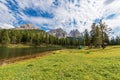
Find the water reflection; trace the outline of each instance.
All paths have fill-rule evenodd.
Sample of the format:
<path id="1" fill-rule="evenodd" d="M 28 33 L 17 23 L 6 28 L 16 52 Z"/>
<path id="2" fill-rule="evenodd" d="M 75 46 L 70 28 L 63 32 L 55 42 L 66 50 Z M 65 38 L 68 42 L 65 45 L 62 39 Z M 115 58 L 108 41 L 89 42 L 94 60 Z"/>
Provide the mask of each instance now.
<path id="1" fill-rule="evenodd" d="M 32 55 L 37 54 L 41 52 L 47 51 L 56 50 L 60 48 L 42 48 L 36 47 L 38 48 L 0 48 L 0 60 L 4 59 L 8 59 L 11 58 L 24 56 L 28 55 Z"/>

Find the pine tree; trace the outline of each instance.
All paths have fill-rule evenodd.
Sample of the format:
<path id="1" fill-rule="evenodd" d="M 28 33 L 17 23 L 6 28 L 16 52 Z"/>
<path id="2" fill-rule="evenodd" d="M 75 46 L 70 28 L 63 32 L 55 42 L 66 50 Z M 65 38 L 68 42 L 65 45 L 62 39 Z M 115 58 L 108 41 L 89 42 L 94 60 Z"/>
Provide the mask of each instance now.
<path id="1" fill-rule="evenodd" d="M 3 30 L 2 32 L 1 41 L 3 45 L 8 45 L 10 43 L 10 39 L 8 33 L 8 31 L 7 30 Z"/>
<path id="2" fill-rule="evenodd" d="M 96 23 L 93 23 L 91 27 L 90 35 L 91 37 L 90 43 L 91 47 L 94 45 L 95 37 L 95 35 Z"/>
<path id="3" fill-rule="evenodd" d="M 94 41 L 94 46 L 98 48 L 101 46 L 102 42 L 102 40 L 99 27 L 97 25 L 95 28 Z"/>
<path id="4" fill-rule="evenodd" d="M 104 23 L 103 23 L 101 19 L 99 23 L 101 33 L 102 39 L 102 48 L 104 49 L 107 44 L 107 42 L 105 42 L 106 35 L 107 37 L 109 33 L 110 34 L 112 29 L 111 28 L 107 28 L 109 27 Z"/>
<path id="5" fill-rule="evenodd" d="M 87 29 L 85 29 L 84 34 L 85 41 L 85 45 L 88 46 L 90 45 L 90 38 L 89 33 Z"/>

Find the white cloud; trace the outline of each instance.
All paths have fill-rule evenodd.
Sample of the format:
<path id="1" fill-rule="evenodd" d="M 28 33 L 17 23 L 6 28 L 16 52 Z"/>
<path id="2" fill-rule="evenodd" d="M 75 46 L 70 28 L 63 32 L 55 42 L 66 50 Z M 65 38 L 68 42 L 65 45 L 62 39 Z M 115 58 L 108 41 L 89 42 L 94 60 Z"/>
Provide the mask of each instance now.
<path id="1" fill-rule="evenodd" d="M 0 23 L 2 23 L 11 24 L 12 26 L 13 22 L 17 21 L 15 17 L 14 18 L 13 14 L 11 14 L 8 8 L 5 4 L 1 3 L 0 4 Z"/>
<path id="2" fill-rule="evenodd" d="M 15 27 L 9 24 L 4 23 L 0 23 L 0 28 L 7 29 L 13 28 Z"/>
<path id="3" fill-rule="evenodd" d="M 36 17 L 38 18 L 31 16 L 31 17 L 26 15 L 22 12 L 19 13 L 22 13 L 19 15 L 23 20 L 28 21 L 34 24 L 35 25 L 47 24 L 51 25 L 47 27 L 52 28 L 62 27 L 65 30 L 69 32 L 72 29 L 78 29 L 82 32 L 86 28 L 90 30 L 91 25 L 95 19 L 99 18 L 101 19 L 103 17 L 106 24 L 114 29 L 114 28 L 119 27 L 120 23 L 117 21 L 120 21 L 120 4 L 120 0 L 109 0 L 111 1 L 105 0 L 74 0 L 74 2 L 70 2 L 67 0 L 57 0 L 59 1 L 58 6 L 53 5 L 53 1 L 55 0 L 16 0 L 16 1 L 18 4 L 20 12 L 22 9 L 31 8 L 36 9 L 43 9 L 41 10 L 46 11 L 54 14 L 54 18 L 50 19 L 48 19 L 41 17 Z M 0 4 L 0 18 L 1 16 L 0 22 L 2 23 L 13 24 L 13 23 L 18 21 L 14 15 L 14 13 L 10 13 L 10 9 L 8 9 L 8 7 L 3 3 L 6 3 L 6 1 L 4 0 L 2 0 Z M 108 16 L 112 14 L 116 14 L 117 16 L 116 18 L 110 19 L 106 19 L 107 17 Z M 77 25 L 75 25 L 72 23 L 74 20 L 74 18 L 77 23 Z M 71 23 L 71 25 L 68 24 Z"/>

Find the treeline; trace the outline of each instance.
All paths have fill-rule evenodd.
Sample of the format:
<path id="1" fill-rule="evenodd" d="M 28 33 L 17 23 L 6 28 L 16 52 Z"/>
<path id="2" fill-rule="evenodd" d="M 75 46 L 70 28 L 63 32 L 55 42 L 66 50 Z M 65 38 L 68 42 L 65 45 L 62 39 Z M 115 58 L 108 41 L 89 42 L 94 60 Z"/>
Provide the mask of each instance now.
<path id="1" fill-rule="evenodd" d="M 8 30 L 4 29 L 5 30 L 0 30 L 0 44 L 6 45 L 9 44 L 20 44 L 18 43 L 27 44 L 38 45 L 38 46 L 43 44 L 50 45 L 48 44 L 54 45 L 69 46 L 76 46 L 80 45 L 80 41 L 77 39 L 63 38 L 58 38 L 51 35 L 50 35 L 44 31 L 40 30 L 16 30 L 12 29 Z"/>
<path id="2" fill-rule="evenodd" d="M 110 45 L 120 45 L 120 36 L 115 36 L 117 37 L 112 37 L 110 41 Z"/>
<path id="3" fill-rule="evenodd" d="M 102 47 L 103 49 L 107 46 L 105 45 L 109 45 L 110 43 L 109 36 L 107 36 L 111 33 L 111 29 L 109 28 L 108 27 L 105 23 L 101 22 L 103 21 L 101 19 L 100 22 L 98 23 L 99 24 L 93 23 L 91 27 L 91 31 L 88 31 L 87 28 L 84 32 L 84 36 L 85 42 L 84 43 L 85 45 L 90 47 L 91 49 L 93 47 L 98 48 Z"/>

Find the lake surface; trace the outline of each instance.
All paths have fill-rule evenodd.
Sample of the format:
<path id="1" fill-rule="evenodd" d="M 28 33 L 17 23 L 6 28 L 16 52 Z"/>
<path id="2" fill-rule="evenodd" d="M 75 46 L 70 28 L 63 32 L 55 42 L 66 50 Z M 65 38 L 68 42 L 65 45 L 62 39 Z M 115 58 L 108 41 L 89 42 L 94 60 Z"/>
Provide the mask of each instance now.
<path id="1" fill-rule="evenodd" d="M 51 48 L 53 47 L 49 48 L 42 48 L 38 47 L 36 48 L 0 48 L 0 60 L 13 58 L 25 56 L 30 55 L 34 55 L 39 53 L 40 54 L 42 52 L 56 50 L 60 49 L 58 48 Z"/>

